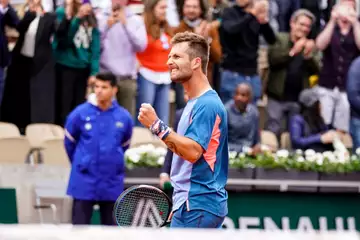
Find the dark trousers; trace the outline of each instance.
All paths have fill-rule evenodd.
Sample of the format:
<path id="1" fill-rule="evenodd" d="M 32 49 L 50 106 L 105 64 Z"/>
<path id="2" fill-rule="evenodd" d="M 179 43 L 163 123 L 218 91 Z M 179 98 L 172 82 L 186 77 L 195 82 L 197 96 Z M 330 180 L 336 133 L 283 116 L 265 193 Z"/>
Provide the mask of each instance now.
<path id="1" fill-rule="evenodd" d="M 57 85 L 56 100 L 56 108 L 57 106 L 56 115 L 56 123 L 61 126 L 65 126 L 65 121 L 69 113 L 78 105 L 83 103 L 86 99 L 87 82 L 89 77 L 89 69 L 81 69 L 71 68 L 60 64 L 56 64 L 56 81 Z"/>
<path id="2" fill-rule="evenodd" d="M 72 224 L 75 225 L 90 225 L 93 212 L 93 205 L 98 204 L 100 208 L 100 214 L 101 224 L 104 225 L 115 225 L 115 223 L 113 217 L 113 209 L 115 202 L 111 201 L 98 201 L 82 200 L 75 199 L 73 200 L 72 213 Z"/>

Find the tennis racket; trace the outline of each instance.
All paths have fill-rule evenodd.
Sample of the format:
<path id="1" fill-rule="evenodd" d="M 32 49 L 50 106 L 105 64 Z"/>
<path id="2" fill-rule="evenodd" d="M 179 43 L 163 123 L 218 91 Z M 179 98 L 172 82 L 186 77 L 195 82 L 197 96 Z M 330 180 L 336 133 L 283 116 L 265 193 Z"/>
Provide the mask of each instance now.
<path id="1" fill-rule="evenodd" d="M 171 222 L 168 221 L 172 207 L 172 203 L 168 196 L 161 190 L 155 187 L 147 185 L 135 185 L 124 191 L 118 198 L 114 206 L 113 213 L 114 220 L 118 226 L 125 227 L 146 227 L 159 228 L 167 225 Z"/>

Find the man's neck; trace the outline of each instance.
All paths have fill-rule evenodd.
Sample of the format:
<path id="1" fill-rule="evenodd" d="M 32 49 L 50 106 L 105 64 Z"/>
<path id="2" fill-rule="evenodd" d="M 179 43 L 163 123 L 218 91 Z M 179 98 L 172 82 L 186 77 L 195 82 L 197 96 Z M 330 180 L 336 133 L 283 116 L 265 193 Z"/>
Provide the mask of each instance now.
<path id="1" fill-rule="evenodd" d="M 110 101 L 98 101 L 98 108 L 99 108 L 104 111 L 108 110 L 112 104 L 112 102 Z"/>
<path id="2" fill-rule="evenodd" d="M 183 84 L 184 89 L 189 97 L 190 100 L 198 97 L 205 93 L 207 91 L 211 89 L 212 89 L 210 85 L 206 76 L 202 74 L 200 75 L 194 76 L 188 81 L 184 83 Z"/>

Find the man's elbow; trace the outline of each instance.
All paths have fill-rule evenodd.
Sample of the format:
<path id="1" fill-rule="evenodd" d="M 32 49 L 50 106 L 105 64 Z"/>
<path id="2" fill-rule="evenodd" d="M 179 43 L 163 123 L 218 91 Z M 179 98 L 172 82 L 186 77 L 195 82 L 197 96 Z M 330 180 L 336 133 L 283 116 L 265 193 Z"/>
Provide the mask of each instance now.
<path id="1" fill-rule="evenodd" d="M 203 153 L 203 152 L 196 149 L 195 149 L 191 151 L 190 152 L 189 150 L 187 155 L 189 156 L 186 156 L 186 160 L 194 164 L 195 163 L 200 159 Z"/>

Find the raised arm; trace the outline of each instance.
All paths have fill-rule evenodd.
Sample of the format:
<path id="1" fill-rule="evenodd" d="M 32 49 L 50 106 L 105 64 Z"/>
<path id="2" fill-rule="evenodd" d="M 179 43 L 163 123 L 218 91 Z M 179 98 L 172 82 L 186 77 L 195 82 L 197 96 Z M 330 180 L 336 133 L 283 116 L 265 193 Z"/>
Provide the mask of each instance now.
<path id="1" fill-rule="evenodd" d="M 218 123 L 219 125 L 219 117 L 214 110 L 215 107 L 211 106 L 204 106 L 200 106 L 192 112 L 190 122 L 191 122 L 183 136 L 180 135 L 174 132 L 164 123 L 158 118 L 155 111 L 151 105 L 147 104 L 142 104 L 138 118 L 141 123 L 146 127 L 150 128 L 153 133 L 163 140 L 169 149 L 183 159 L 192 163 L 195 163 L 205 153 L 212 138 L 213 130 Z"/>
<path id="2" fill-rule="evenodd" d="M 334 29 L 336 25 L 336 22 L 337 14 L 335 6 L 332 11 L 330 20 L 329 21 L 324 29 L 318 36 L 316 39 L 316 47 L 321 51 L 327 48 L 327 47 L 330 43 L 332 35 L 333 35 Z"/>

